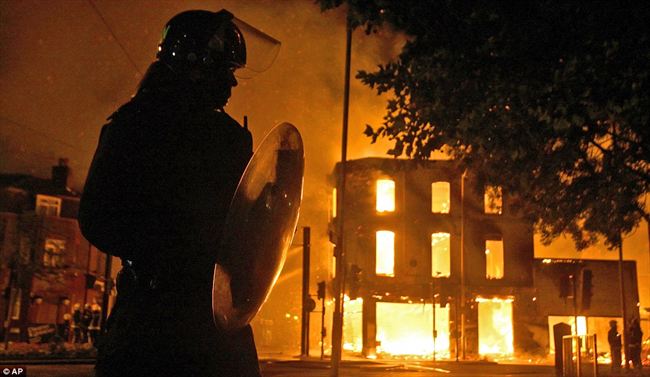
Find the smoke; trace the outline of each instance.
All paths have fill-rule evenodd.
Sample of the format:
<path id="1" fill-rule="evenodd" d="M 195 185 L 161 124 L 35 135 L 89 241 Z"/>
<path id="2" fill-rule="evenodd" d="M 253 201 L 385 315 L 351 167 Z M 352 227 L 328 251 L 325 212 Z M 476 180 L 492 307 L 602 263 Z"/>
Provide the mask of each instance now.
<path id="1" fill-rule="evenodd" d="M 345 49 L 345 19 L 344 8 L 322 13 L 317 4 L 303 1 L 191 1 L 183 3 L 172 1 L 152 2 L 143 0 L 126 3 L 103 0 L 55 2 L 43 2 L 32 0 L 0 1 L 0 79 L 3 95 L 0 99 L 0 171 L 28 173 L 47 178 L 51 167 L 61 157 L 69 157 L 73 175 L 72 187 L 78 190 L 82 188 L 101 127 L 109 115 L 133 94 L 140 77 L 154 58 L 162 27 L 174 14 L 187 9 L 228 9 L 241 19 L 282 41 L 281 50 L 273 66 L 262 74 L 240 81 L 226 110 L 241 123 L 247 115 L 256 146 L 275 124 L 288 120 L 300 129 L 305 143 L 306 163 L 304 196 L 299 227 L 310 226 L 312 230 L 312 292 L 317 281 L 327 279 L 331 249 L 327 236 L 329 186 L 326 181 L 340 155 Z M 293 253 L 288 257 L 281 281 L 258 317 L 258 322 L 273 323 L 273 331 L 296 335 L 299 323 L 292 318 L 300 315 L 300 283 L 301 253 Z M 384 100 L 354 79 L 351 90 L 349 158 L 384 155 L 388 145 L 371 146 L 362 132 L 366 123 L 379 124 L 384 110 Z M 353 37 L 352 78 L 359 69 L 370 69 L 396 55 L 403 41 L 402 37 L 390 33 L 368 36 L 358 29 Z M 295 346 L 300 339 L 277 339 L 269 344 L 285 343 Z M 302 243 L 299 230 L 295 243 Z"/>

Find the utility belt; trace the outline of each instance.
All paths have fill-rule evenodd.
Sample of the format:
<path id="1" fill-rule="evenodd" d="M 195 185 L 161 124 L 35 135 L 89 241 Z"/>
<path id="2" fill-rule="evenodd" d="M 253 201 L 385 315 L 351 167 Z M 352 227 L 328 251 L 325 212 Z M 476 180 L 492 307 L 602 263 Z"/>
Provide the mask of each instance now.
<path id="1" fill-rule="evenodd" d="M 150 296 L 158 295 L 164 292 L 169 292 L 171 288 L 173 278 L 167 274 L 167 276 L 153 268 L 151 269 L 144 269 L 136 267 L 133 261 L 122 259 L 122 270 L 118 273 L 116 281 L 118 293 L 124 297 L 134 297 L 143 295 Z"/>
<path id="2" fill-rule="evenodd" d="M 197 277 L 191 272 L 177 266 L 173 272 L 153 265 L 148 265 L 144 268 L 127 259 L 122 259 L 123 266 L 116 279 L 118 296 L 129 301 L 135 300 L 136 301 L 148 300 L 157 301 L 163 300 L 178 303 L 185 302 L 191 299 L 193 295 L 190 293 L 198 288 Z"/>

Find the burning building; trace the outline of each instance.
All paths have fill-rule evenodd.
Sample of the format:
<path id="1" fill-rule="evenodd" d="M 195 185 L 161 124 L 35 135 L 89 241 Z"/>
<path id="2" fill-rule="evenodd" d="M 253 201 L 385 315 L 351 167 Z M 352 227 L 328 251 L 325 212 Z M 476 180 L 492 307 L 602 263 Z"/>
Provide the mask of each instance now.
<path id="1" fill-rule="evenodd" d="M 69 170 L 66 160 L 61 159 L 57 166 L 52 167 L 52 179 L 43 179 L 23 174 L 0 174 L 0 288 L 5 293 L 0 303 L 0 317 L 5 325 L 2 330 L 10 340 L 38 342 L 53 334 L 64 321 L 64 314 L 70 312 L 74 304 L 101 303 L 105 282 L 103 275 L 106 261 L 106 256 L 90 245 L 81 234 L 76 220 L 79 203 L 79 194 L 68 187 Z"/>
<path id="2" fill-rule="evenodd" d="M 346 162 L 346 202 L 337 201 L 338 186 L 333 188 L 330 227 L 331 240 L 335 243 L 341 205 L 344 211 L 343 240 L 346 258 L 346 293 L 344 329 L 344 348 L 371 357 L 378 355 L 411 355 L 445 357 L 511 357 L 516 354 L 547 353 L 551 350 L 549 344 L 549 327 L 574 313 L 567 296 L 561 297 L 561 286 L 550 286 L 549 280 L 559 263 L 548 264 L 534 258 L 533 226 L 515 211 L 515 200 L 498 187 L 485 187 L 479 191 L 473 174 L 464 174 L 453 161 L 443 160 L 418 162 L 410 160 L 375 158 L 365 158 Z M 615 317 L 619 310 L 617 285 L 599 283 L 601 289 L 593 293 L 593 305 L 586 316 Z M 630 312 L 637 307 L 636 269 L 627 261 Z M 598 261 L 598 279 L 616 279 L 616 262 Z M 582 271 L 587 262 L 572 261 Z M 340 163 L 335 170 L 333 183 L 340 170 Z"/>

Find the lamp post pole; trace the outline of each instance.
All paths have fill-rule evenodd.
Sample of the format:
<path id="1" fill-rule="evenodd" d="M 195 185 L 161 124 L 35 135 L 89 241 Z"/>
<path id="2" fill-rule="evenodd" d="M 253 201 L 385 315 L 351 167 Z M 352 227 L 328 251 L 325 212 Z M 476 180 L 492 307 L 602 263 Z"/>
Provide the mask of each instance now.
<path id="1" fill-rule="evenodd" d="M 465 323 L 466 319 L 465 306 L 466 297 L 465 286 L 465 213 L 465 182 L 467 174 L 467 170 L 464 170 L 461 177 L 461 197 L 460 242 L 460 302 L 458 306 L 460 309 L 460 334 L 462 354 L 462 359 L 464 360 L 466 356 L 465 337 Z M 456 361 L 458 361 L 458 339 L 459 335 L 457 332 L 456 337 Z M 458 324 L 456 324 L 456 329 L 458 329 Z"/>
<path id="2" fill-rule="evenodd" d="M 344 214 L 346 187 L 346 170 L 349 106 L 350 84 L 351 46 L 352 29 L 349 18 L 346 23 L 346 50 L 344 92 L 341 157 L 340 168 L 337 187 L 340 191 L 337 206 L 338 211 L 337 216 L 337 241 L 335 249 L 336 261 L 336 276 L 334 280 L 334 303 L 332 345 L 331 364 L 331 377 L 338 377 L 342 351 L 344 303 L 343 296 L 345 285 L 346 270 L 344 242 Z"/>

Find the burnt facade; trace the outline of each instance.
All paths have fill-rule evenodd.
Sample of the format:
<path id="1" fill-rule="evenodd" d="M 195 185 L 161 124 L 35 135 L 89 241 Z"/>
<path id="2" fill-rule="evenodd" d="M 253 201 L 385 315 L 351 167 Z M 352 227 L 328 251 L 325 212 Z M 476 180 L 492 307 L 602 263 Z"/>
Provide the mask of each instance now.
<path id="1" fill-rule="evenodd" d="M 335 187 L 340 166 L 336 168 L 331 180 L 334 189 L 330 225 L 331 242 L 335 243 L 340 211 L 344 210 L 343 239 L 347 265 L 346 292 L 350 299 L 347 306 L 360 308 L 360 347 L 348 347 L 371 357 L 379 353 L 395 354 L 395 332 L 389 328 L 418 321 L 401 312 L 411 311 L 432 316 L 431 303 L 436 302 L 435 318 L 423 324 L 426 328 L 410 330 L 424 342 L 428 336 L 430 343 L 413 352 L 423 354 L 435 351 L 440 357 L 477 357 L 481 355 L 504 356 L 548 352 L 548 324 L 551 307 L 558 307 L 552 297 L 559 297 L 559 287 L 548 287 L 534 257 L 533 227 L 514 209 L 514 200 L 497 187 L 478 187 L 471 173 L 463 173 L 452 160 L 418 162 L 398 159 L 366 158 L 347 162 L 345 204 L 336 198 L 341 187 Z M 599 312 L 600 299 L 594 296 L 594 311 L 599 315 L 614 314 L 619 306 L 614 302 L 605 311 Z M 597 292 L 608 296 L 617 293 L 617 285 L 606 292 Z M 608 270 L 616 267 L 615 262 L 603 262 Z M 630 292 L 636 291 L 636 283 L 629 282 Z M 355 341 L 348 339 L 343 341 L 350 346 Z M 629 301 L 638 300 L 638 294 Z M 625 269 L 634 276 L 635 271 Z M 348 332 L 344 336 L 355 336 Z"/>
<path id="2" fill-rule="evenodd" d="M 57 166 L 53 167 L 51 180 L 20 174 L 0 174 L 0 287 L 4 294 L 0 303 L 0 318 L 5 325 L 0 331 L 8 340 L 37 342 L 49 338 L 63 323 L 65 314 L 70 312 L 75 304 L 100 304 L 105 286 L 104 274 L 106 257 L 95 248 L 81 235 L 77 220 L 79 194 L 67 187 L 68 167 L 63 159 Z"/>

